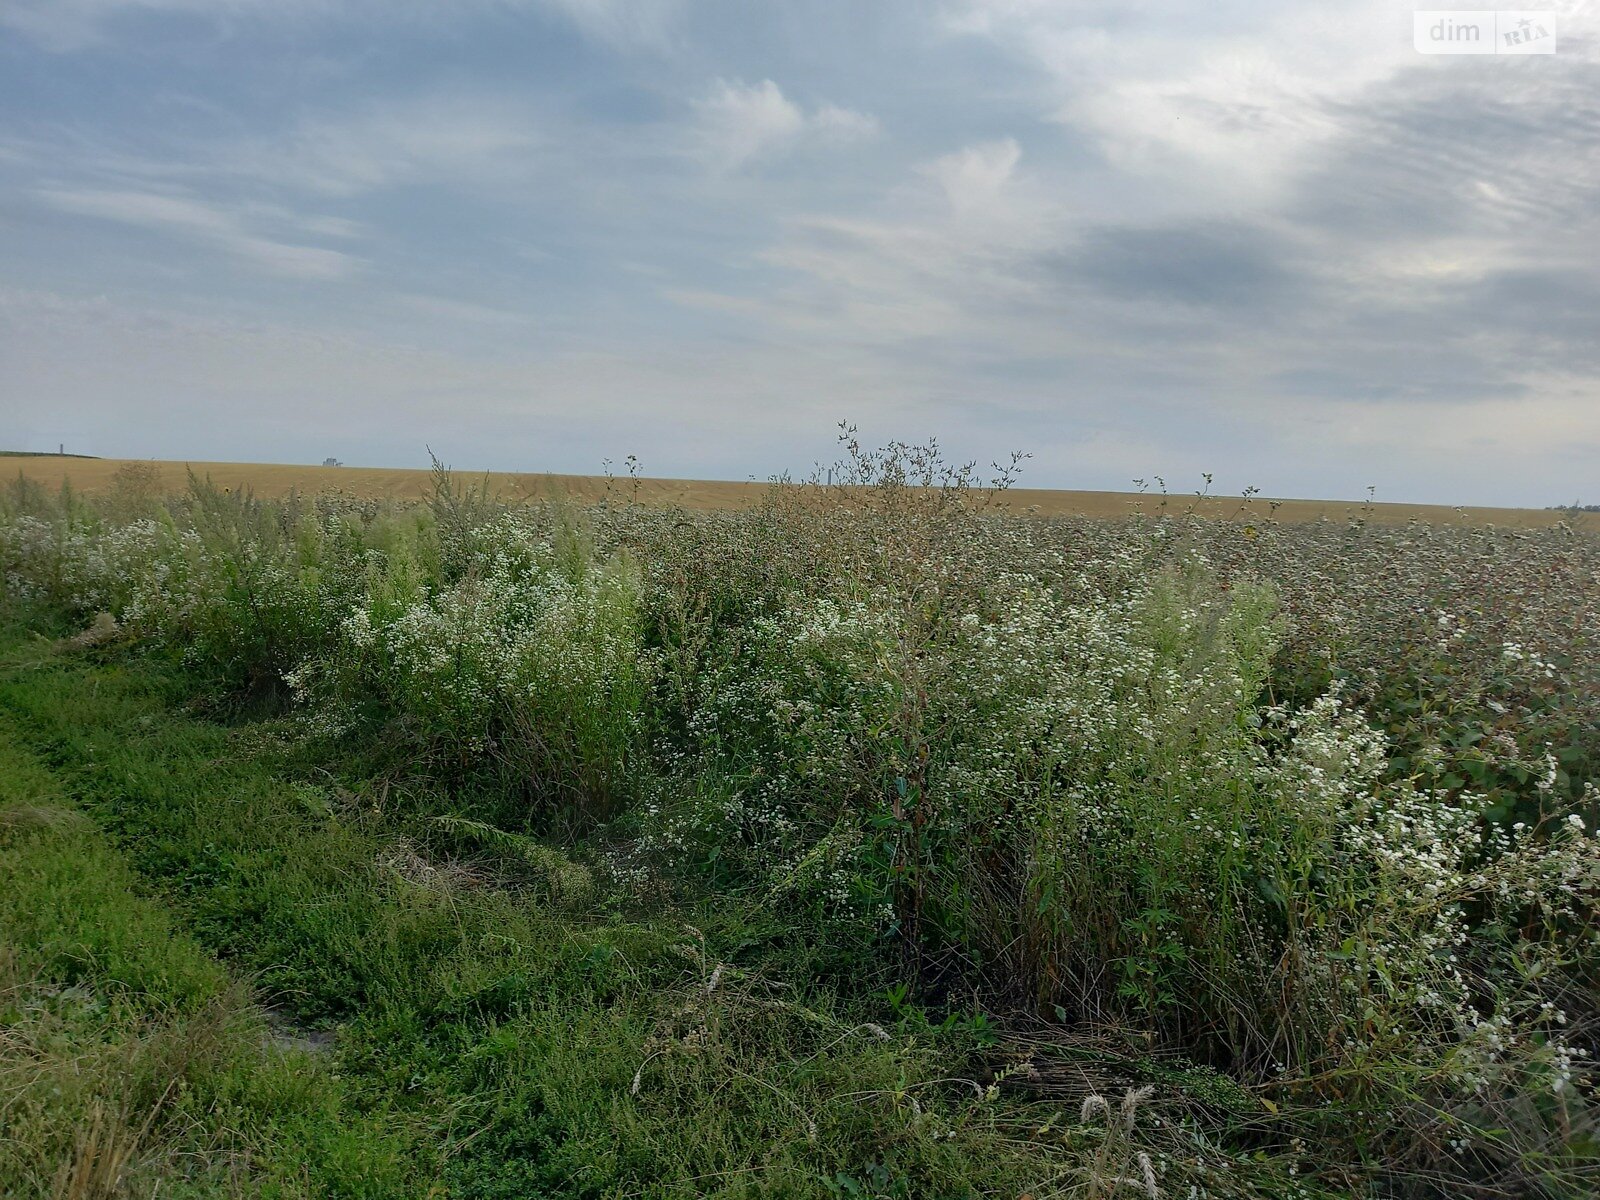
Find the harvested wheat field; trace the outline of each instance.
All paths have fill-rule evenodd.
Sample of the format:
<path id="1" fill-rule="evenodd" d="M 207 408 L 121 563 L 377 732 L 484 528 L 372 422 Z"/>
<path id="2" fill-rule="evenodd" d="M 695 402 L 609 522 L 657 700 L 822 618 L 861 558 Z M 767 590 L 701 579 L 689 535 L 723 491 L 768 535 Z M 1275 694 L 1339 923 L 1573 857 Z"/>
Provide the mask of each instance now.
<path id="1" fill-rule="evenodd" d="M 1546 528 L 1568 518 L 1580 528 L 1600 529 L 1600 514 L 1581 513 L 1569 518 L 1558 510 L 1384 503 L 1344 500 L 1254 498 L 1248 505 L 1239 497 L 1220 496 L 1198 499 L 1192 494 L 1161 495 L 1100 491 L 1011 488 L 998 503 L 1014 513 L 1043 517 L 1109 517 L 1191 511 L 1201 516 L 1227 518 L 1257 514 L 1288 522 L 1343 521 L 1363 513 L 1376 522 L 1485 525 L 1513 528 Z M 366 499 L 415 500 L 431 491 L 431 473 L 426 469 L 310 466 L 292 464 L 155 461 L 48 455 L 13 456 L 2 468 L 9 477 L 20 474 L 52 489 L 65 484 L 92 494 L 110 489 L 119 471 L 131 462 L 158 470 L 156 491 L 181 491 L 190 472 L 227 490 L 247 489 L 264 498 L 277 498 L 295 491 L 306 493 L 338 492 Z M 585 476 L 542 473 L 489 472 L 474 476 L 460 471 L 458 478 L 485 482 L 490 492 L 502 500 L 560 498 L 586 504 L 612 497 L 657 506 L 706 511 L 746 509 L 757 505 L 770 486 L 764 482 Z"/>

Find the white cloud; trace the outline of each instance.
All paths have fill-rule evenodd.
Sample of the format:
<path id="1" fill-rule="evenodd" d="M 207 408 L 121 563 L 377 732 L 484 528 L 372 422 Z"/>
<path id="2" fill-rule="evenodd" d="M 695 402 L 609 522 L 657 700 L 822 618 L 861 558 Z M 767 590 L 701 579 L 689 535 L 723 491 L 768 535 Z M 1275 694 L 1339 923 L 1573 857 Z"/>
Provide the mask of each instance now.
<path id="1" fill-rule="evenodd" d="M 1221 11 L 1208 2 L 1153 5 L 1064 5 L 1025 0 L 970 0 L 949 19 L 952 30 L 993 40 L 1044 71 L 1047 81 L 1038 102 L 1060 121 L 1092 137 L 1113 165 L 1163 190 L 1175 207 L 1234 209 L 1242 202 L 1271 202 L 1340 127 L 1338 110 L 1363 89 L 1421 62 L 1412 47 L 1410 27 L 1385 0 L 1339 0 L 1313 6 L 1242 6 Z"/>
<path id="2" fill-rule="evenodd" d="M 42 188 L 35 193 L 40 200 L 61 211 L 167 233 L 218 248 L 271 274 L 311 280 L 338 279 L 351 273 L 357 261 L 343 252 L 280 240 L 255 231 L 234 211 L 184 196 L 125 190 Z"/>
<path id="3" fill-rule="evenodd" d="M 312 216 L 299 219 L 300 226 L 308 232 L 320 236 L 340 238 L 355 238 L 363 236 L 368 230 L 361 223 L 350 219 L 328 216 Z"/>
<path id="4" fill-rule="evenodd" d="M 668 41 L 668 34 L 679 7 L 678 0 L 534 0 L 542 6 L 557 11 L 588 36 L 618 46 L 642 45 L 660 47 Z"/>
<path id="5" fill-rule="evenodd" d="M 804 137 L 835 141 L 858 140 L 874 136 L 879 128 L 873 117 L 828 103 L 809 112 L 785 96 L 775 81 L 768 79 L 752 86 L 720 79 L 694 106 L 697 114 L 696 147 L 701 156 L 716 168 L 731 171 L 761 156 L 777 155 L 791 148 Z"/>
<path id="6" fill-rule="evenodd" d="M 523 174 L 541 140 L 534 118 L 523 105 L 497 98 L 467 95 L 438 94 L 372 105 L 352 112 L 306 116 L 288 132 L 251 141 L 219 152 L 214 162 L 220 169 L 270 184 L 281 184 L 331 196 L 350 196 L 388 186 L 413 182 L 472 181 Z"/>
<path id="7" fill-rule="evenodd" d="M 1021 158 L 1021 149 L 1016 140 L 1009 138 L 971 145 L 957 152 L 939 158 L 924 169 L 938 183 L 955 212 L 964 215 L 990 210 L 998 203 Z"/>
<path id="8" fill-rule="evenodd" d="M 845 140 L 855 140 L 876 137 L 881 131 L 878 121 L 872 116 L 831 104 L 825 104 L 818 108 L 810 119 L 811 128 L 823 136 Z"/>
<path id="9" fill-rule="evenodd" d="M 865 214 L 809 213 L 789 219 L 781 239 L 758 254 L 759 262 L 782 271 L 786 283 L 753 297 L 689 288 L 671 290 L 671 300 L 700 309 L 765 319 L 786 336 L 888 352 L 929 339 L 986 339 L 1010 353 L 1067 353 L 1071 338 L 1053 310 L 1041 306 L 1028 264 L 1062 245 L 1063 220 L 1054 201 L 1017 174 L 1023 151 L 1013 138 L 972 144 L 913 168 Z"/>
<path id="10" fill-rule="evenodd" d="M 751 87 L 721 80 L 708 95 L 696 102 L 704 148 L 707 156 L 726 166 L 737 166 L 758 154 L 792 141 L 806 126 L 805 116 L 799 107 L 785 97 L 773 81 L 767 80 Z"/>

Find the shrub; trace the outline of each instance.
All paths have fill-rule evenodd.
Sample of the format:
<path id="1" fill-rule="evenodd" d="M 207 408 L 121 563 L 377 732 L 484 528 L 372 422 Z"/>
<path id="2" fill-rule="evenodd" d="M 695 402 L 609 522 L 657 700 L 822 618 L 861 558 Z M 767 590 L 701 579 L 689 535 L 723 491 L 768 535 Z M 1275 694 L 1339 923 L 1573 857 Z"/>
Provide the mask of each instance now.
<path id="1" fill-rule="evenodd" d="M 289 676 L 297 691 L 315 710 L 316 727 L 325 734 L 344 735 L 364 721 L 398 724 L 405 740 L 450 778 L 462 778 L 489 761 L 544 799 L 598 818 L 610 814 L 626 794 L 650 675 L 641 651 L 639 574 L 622 554 L 603 562 L 556 547 L 518 519 L 508 516 L 476 532 L 472 557 L 455 582 L 412 588 L 408 577 L 398 587 L 384 577 L 342 619 L 328 654 L 302 662 Z"/>

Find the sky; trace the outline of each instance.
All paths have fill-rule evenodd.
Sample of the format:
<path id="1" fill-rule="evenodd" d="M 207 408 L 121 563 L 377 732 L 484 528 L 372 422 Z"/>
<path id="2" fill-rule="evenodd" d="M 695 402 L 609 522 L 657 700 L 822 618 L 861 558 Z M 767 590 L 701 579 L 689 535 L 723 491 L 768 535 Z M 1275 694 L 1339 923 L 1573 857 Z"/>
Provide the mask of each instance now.
<path id="1" fill-rule="evenodd" d="M 1126 489 L 1135 478 L 1230 493 L 1531 506 L 1600 499 L 1600 10 L 1558 3 L 1554 55 L 1419 55 L 1410 10 L 1391 3 L 954 0 L 0 0 L 0 447 L 139 458 L 426 465 L 430 451 L 457 468 L 593 473 L 634 453 L 645 475 L 759 480 L 831 460 L 841 419 L 871 442 L 936 438 L 952 458 L 987 463 L 1026 451 L 1025 486 Z"/>

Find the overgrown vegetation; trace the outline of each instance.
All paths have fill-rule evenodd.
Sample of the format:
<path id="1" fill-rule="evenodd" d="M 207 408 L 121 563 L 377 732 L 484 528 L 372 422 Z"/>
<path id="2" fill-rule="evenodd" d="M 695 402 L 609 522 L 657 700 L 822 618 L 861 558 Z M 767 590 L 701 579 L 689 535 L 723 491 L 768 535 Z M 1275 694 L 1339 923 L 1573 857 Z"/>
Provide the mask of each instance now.
<path id="1" fill-rule="evenodd" d="M 173 929 L 161 907 L 143 895 L 124 860 L 58 788 L 52 774 L 21 744 L 8 723 L 0 726 L 0 1123 L 0 1188 L 6 1196 L 45 1196 L 89 1200 L 125 1195 L 347 1197 L 400 1194 L 402 1141 L 370 1117 L 353 1114 L 339 1080 L 290 1039 L 280 1037 L 227 974 L 193 939 Z"/>
<path id="2" fill-rule="evenodd" d="M 432 503 L 404 508 L 321 496 L 268 504 L 197 481 L 170 499 L 131 475 L 96 501 L 15 487 L 0 525 L 5 604 L 17 617 L 62 633 L 43 670 L 13 671 L 2 695 L 146 876 L 162 882 L 188 927 L 304 1020 L 338 1024 L 337 1059 L 365 1114 L 394 1114 L 415 1185 L 456 1195 L 1589 1195 L 1600 1182 L 1591 1059 L 1597 1029 L 1600 709 L 1600 544 L 1575 531 L 1278 524 L 1246 500 L 1235 520 L 1026 521 L 990 510 L 1011 471 L 986 484 L 926 446 L 865 450 L 850 435 L 828 482 L 780 487 L 748 514 L 504 504 L 439 472 Z"/>

